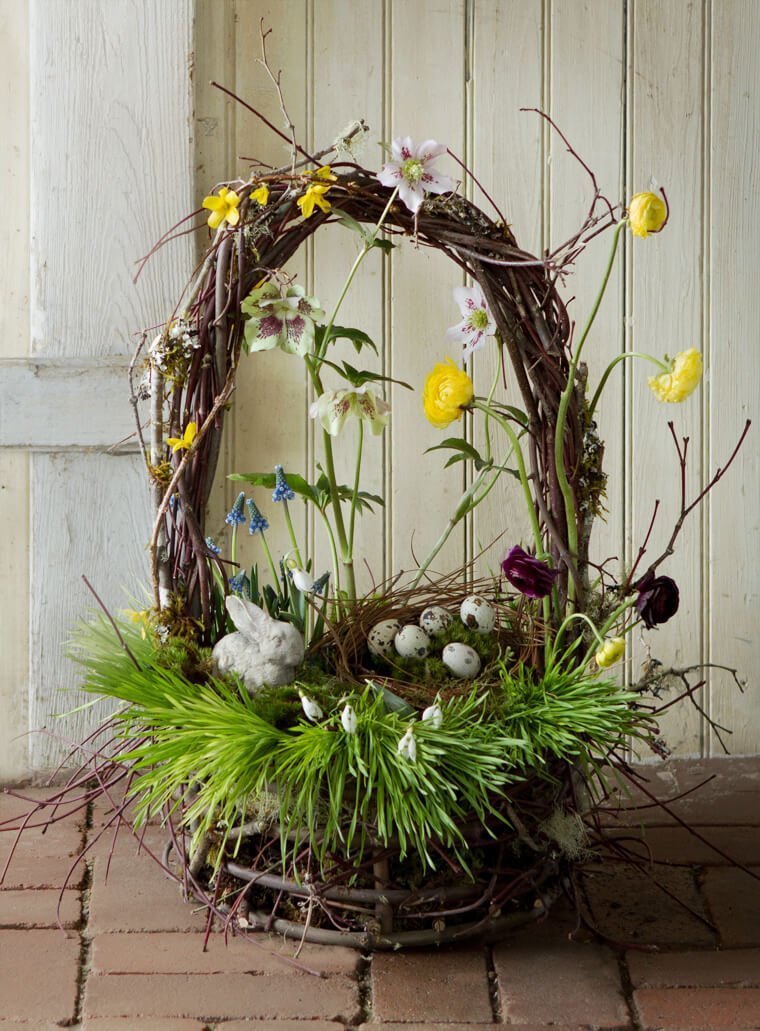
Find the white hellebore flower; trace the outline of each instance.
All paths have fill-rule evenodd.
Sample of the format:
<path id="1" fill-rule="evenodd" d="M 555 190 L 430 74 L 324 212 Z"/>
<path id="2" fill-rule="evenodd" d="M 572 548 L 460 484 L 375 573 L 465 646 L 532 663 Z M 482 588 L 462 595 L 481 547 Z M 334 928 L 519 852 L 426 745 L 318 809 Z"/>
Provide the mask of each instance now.
<path id="1" fill-rule="evenodd" d="M 443 721 L 443 713 L 439 704 L 435 703 L 424 710 L 421 717 L 423 721 L 429 721 L 433 729 L 436 730 L 440 729 Z"/>
<path id="2" fill-rule="evenodd" d="M 353 708 L 350 704 L 346 704 L 341 714 L 341 721 L 343 728 L 346 733 L 352 735 L 357 733 L 357 717 Z"/>
<path id="3" fill-rule="evenodd" d="M 337 436 L 350 414 L 368 422 L 373 435 L 380 435 L 389 421 L 390 405 L 381 398 L 377 397 L 367 383 L 359 387 L 324 392 L 310 407 L 309 413 L 312 418 L 318 418 L 326 432 L 332 436 Z"/>
<path id="4" fill-rule="evenodd" d="M 400 199 L 413 214 L 417 213 L 425 197 L 426 192 L 440 194 L 451 192 L 455 189 L 455 181 L 441 174 L 431 165 L 435 159 L 446 152 L 446 146 L 429 139 L 416 147 L 410 137 L 396 138 L 391 144 L 392 160 L 384 165 L 377 177 L 381 184 L 390 187 L 398 187 Z"/>
<path id="5" fill-rule="evenodd" d="M 316 722 L 324 717 L 323 711 L 317 702 L 307 696 L 304 692 L 299 690 L 299 694 L 304 713 L 311 722 Z"/>
<path id="6" fill-rule="evenodd" d="M 253 290 L 242 303 L 241 309 L 248 318 L 245 325 L 245 344 L 249 352 L 263 351 L 279 347 L 286 352 L 303 356 L 309 351 L 314 340 L 315 321 L 323 318 L 325 314 L 316 298 L 307 296 L 300 285 L 287 286 L 284 296 L 274 283 L 268 282 Z"/>
<path id="7" fill-rule="evenodd" d="M 461 322 L 447 330 L 446 335 L 448 339 L 463 342 L 463 358 L 465 363 L 473 352 L 483 346 L 487 338 L 495 335 L 498 330 L 480 286 L 476 283 L 472 288 L 456 287 L 453 291 L 454 299 L 459 307 L 463 318 Z"/>
<path id="8" fill-rule="evenodd" d="M 409 727 L 405 734 L 400 740 L 397 746 L 397 753 L 412 762 L 416 761 L 417 752 L 416 743 L 413 732 L 413 727 Z"/>

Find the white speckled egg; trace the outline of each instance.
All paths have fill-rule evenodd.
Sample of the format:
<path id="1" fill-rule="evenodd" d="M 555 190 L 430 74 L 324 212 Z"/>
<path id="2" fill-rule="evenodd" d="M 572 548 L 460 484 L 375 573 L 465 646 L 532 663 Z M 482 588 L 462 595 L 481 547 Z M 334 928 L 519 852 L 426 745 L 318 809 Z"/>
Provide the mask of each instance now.
<path id="1" fill-rule="evenodd" d="M 460 617 L 463 624 L 469 628 L 476 630 L 482 634 L 490 633 L 494 628 L 496 620 L 496 613 L 492 606 L 483 598 L 477 595 L 473 595 L 465 598 L 460 607 Z"/>
<path id="2" fill-rule="evenodd" d="M 396 650 L 401 657 L 422 659 L 427 656 L 430 645 L 430 638 L 418 625 L 407 624 L 395 635 L 395 644 Z"/>
<path id="3" fill-rule="evenodd" d="M 473 678 L 480 672 L 481 662 L 478 653 L 469 645 L 459 642 L 451 642 L 444 647 L 442 654 L 442 661 L 453 675 L 459 678 Z"/>
<path id="4" fill-rule="evenodd" d="M 368 648 L 373 655 L 380 657 L 388 658 L 394 654 L 394 641 L 397 633 L 401 630 L 402 625 L 399 619 L 386 619 L 375 624 L 369 632 L 367 639 Z"/>
<path id="5" fill-rule="evenodd" d="M 430 636 L 437 636 L 444 632 L 453 621 L 453 616 L 449 611 L 441 606 L 433 605 L 424 609 L 420 616 L 419 623 L 422 629 Z"/>

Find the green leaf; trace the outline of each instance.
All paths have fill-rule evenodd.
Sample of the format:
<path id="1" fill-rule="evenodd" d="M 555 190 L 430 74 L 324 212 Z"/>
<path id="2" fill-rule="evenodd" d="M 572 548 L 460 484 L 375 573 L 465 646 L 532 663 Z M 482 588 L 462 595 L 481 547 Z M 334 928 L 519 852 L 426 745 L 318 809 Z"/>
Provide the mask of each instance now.
<path id="1" fill-rule="evenodd" d="M 286 477 L 287 483 L 295 493 L 305 499 L 319 505 L 319 492 L 315 486 L 311 484 L 298 474 L 287 472 Z M 238 482 L 245 482 L 254 487 L 259 486 L 274 490 L 276 477 L 274 473 L 254 473 L 246 474 L 234 473 L 228 475 L 228 479 Z"/>
<path id="2" fill-rule="evenodd" d="M 368 334 L 361 330 L 351 327 L 345 327 L 333 325 L 329 330 L 329 334 L 325 339 L 327 326 L 315 326 L 315 336 L 316 350 L 318 351 L 328 344 L 340 339 L 346 339 L 351 341 L 357 353 L 361 352 L 362 347 L 369 347 L 378 355 L 378 348 Z"/>

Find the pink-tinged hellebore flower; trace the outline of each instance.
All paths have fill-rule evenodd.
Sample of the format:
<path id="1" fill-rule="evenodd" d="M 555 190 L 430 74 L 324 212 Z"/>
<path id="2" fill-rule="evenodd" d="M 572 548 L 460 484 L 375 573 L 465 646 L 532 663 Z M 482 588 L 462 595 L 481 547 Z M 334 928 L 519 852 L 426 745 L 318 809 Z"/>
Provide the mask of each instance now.
<path id="1" fill-rule="evenodd" d="M 559 575 L 559 570 L 550 568 L 546 563 L 528 554 L 519 546 L 514 546 L 501 564 L 502 571 L 509 582 L 521 593 L 532 598 L 543 598 L 551 592 L 555 578 Z"/>
<path id="2" fill-rule="evenodd" d="M 446 338 L 463 342 L 463 361 L 467 361 L 474 351 L 482 347 L 488 337 L 493 337 L 498 330 L 480 286 L 476 283 L 472 288 L 456 287 L 453 291 L 454 298 L 461 311 L 463 318 L 461 322 L 447 330 Z"/>
<path id="3" fill-rule="evenodd" d="M 376 396 L 368 384 L 358 387 L 325 392 L 310 406 L 309 413 L 312 418 L 318 418 L 326 432 L 332 436 L 338 435 L 348 417 L 352 415 L 368 423 L 374 436 L 380 435 L 388 422 L 391 405 Z"/>
<path id="4" fill-rule="evenodd" d="M 410 137 L 396 138 L 391 144 L 392 160 L 386 163 L 377 175 L 380 184 L 393 188 L 398 186 L 400 199 L 413 214 L 417 213 L 427 193 L 443 194 L 454 190 L 456 184 L 449 177 L 440 174 L 432 165 L 435 159 L 446 151 L 446 147 L 431 139 L 415 146 Z"/>
<path id="5" fill-rule="evenodd" d="M 654 577 L 654 573 L 650 571 L 634 586 L 639 592 L 635 606 L 647 629 L 652 629 L 658 625 L 666 622 L 677 612 L 679 605 L 679 591 L 675 582 L 667 576 Z"/>

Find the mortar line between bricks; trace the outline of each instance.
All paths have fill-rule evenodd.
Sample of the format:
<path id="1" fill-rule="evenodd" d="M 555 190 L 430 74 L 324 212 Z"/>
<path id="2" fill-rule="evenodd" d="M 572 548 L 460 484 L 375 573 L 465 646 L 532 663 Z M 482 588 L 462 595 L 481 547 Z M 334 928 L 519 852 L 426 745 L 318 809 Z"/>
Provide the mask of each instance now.
<path id="1" fill-rule="evenodd" d="M 492 946 L 486 946 L 486 968 L 493 1023 L 498 1024 L 505 1022 L 501 1000 L 501 995 L 497 970 L 496 969 Z"/>
<path id="2" fill-rule="evenodd" d="M 80 893 L 80 925 L 79 929 L 80 943 L 79 961 L 77 971 L 77 991 L 73 1018 L 70 1026 L 78 1027 L 81 1025 L 86 984 L 88 979 L 91 959 L 92 944 L 88 929 L 90 905 L 94 873 L 94 861 L 90 859 L 85 861 Z M 85 850 L 89 833 L 93 825 L 94 805 L 91 800 L 87 806 L 82 831 L 81 852 Z"/>
<path id="3" fill-rule="evenodd" d="M 621 987 L 629 1013 L 629 1018 L 630 1026 L 637 1031 L 647 1031 L 640 1019 L 638 1011 L 634 998 L 634 989 L 632 979 L 628 967 L 625 953 L 621 951 L 617 955 Z"/>

